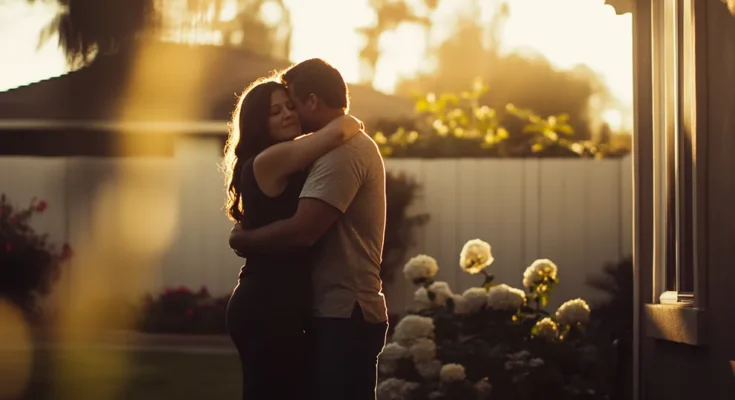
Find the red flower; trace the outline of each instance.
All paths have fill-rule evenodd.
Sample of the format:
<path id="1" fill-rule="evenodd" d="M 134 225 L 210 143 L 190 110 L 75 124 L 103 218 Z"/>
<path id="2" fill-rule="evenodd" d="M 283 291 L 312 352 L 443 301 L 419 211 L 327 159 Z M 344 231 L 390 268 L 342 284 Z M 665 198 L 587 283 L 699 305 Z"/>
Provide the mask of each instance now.
<path id="1" fill-rule="evenodd" d="M 182 285 L 173 292 L 176 294 L 180 294 L 178 295 L 185 294 L 189 294 L 191 293 L 190 289 L 185 286 Z"/>
<path id="2" fill-rule="evenodd" d="M 190 308 L 186 310 L 186 315 L 188 318 L 192 318 L 193 317 L 195 313 L 194 309 Z"/>
<path id="3" fill-rule="evenodd" d="M 46 201 L 42 200 L 37 204 L 35 206 L 35 210 L 38 212 L 42 212 L 48 207 L 48 203 Z"/>
<path id="4" fill-rule="evenodd" d="M 9 252 L 10 251 L 14 248 L 13 247 L 11 243 L 6 243 L 5 246 L 5 250 Z"/>
<path id="5" fill-rule="evenodd" d="M 10 223 L 14 224 L 18 222 L 18 221 L 17 217 L 13 216 L 10 216 L 12 217 L 8 217 L 10 218 L 8 219 Z"/>

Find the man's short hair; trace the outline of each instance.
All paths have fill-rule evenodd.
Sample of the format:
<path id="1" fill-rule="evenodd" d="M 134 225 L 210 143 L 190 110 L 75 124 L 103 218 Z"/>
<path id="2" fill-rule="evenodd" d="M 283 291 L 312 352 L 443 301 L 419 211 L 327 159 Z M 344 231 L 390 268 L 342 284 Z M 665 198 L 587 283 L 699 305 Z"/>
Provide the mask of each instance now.
<path id="1" fill-rule="evenodd" d="M 313 58 L 297 64 L 293 66 L 281 74 L 281 80 L 284 85 L 293 87 L 294 94 L 302 101 L 306 101 L 309 95 L 313 93 L 329 108 L 348 110 L 349 106 L 349 95 L 347 86 L 340 72 L 335 68 L 324 60 L 317 58 Z"/>

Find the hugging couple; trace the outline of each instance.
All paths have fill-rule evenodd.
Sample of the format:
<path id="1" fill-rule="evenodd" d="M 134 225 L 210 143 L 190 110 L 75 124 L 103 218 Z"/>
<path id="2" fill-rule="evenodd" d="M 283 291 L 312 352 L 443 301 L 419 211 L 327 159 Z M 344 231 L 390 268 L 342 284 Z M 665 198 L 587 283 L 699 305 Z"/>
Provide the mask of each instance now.
<path id="1" fill-rule="evenodd" d="M 380 273 L 386 216 L 385 171 L 383 161 L 376 144 L 363 130 L 362 122 L 347 114 L 349 104 L 347 87 L 339 71 L 321 59 L 311 59 L 295 65 L 275 78 L 257 80 L 244 91 L 234 111 L 225 156 L 228 216 L 236 223 L 230 235 L 229 246 L 246 261 L 227 308 L 227 327 L 242 360 L 243 400 L 374 400 L 377 375 L 377 359 L 385 344 L 388 323 Z"/>

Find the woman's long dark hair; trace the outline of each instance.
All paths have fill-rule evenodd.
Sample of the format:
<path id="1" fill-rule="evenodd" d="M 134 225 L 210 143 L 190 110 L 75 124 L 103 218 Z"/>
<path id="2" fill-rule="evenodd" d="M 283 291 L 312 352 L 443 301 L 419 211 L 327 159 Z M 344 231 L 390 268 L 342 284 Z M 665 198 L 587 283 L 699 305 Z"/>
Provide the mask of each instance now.
<path id="1" fill-rule="evenodd" d="M 236 222 L 241 222 L 243 217 L 241 177 L 243 164 L 249 159 L 254 157 L 274 143 L 270 135 L 268 124 L 270 114 L 271 94 L 277 90 L 284 90 L 284 85 L 270 78 L 265 78 L 254 82 L 245 89 L 239 98 L 230 123 L 229 136 L 225 146 L 222 170 L 225 174 L 225 182 L 227 194 L 226 207 L 228 218 Z"/>

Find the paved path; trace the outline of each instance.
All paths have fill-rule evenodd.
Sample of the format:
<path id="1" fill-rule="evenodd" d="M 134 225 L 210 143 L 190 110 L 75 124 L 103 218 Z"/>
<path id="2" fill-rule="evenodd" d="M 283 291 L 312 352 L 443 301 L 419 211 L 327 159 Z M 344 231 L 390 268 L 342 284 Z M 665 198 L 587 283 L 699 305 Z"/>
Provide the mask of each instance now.
<path id="1" fill-rule="evenodd" d="M 61 343 L 54 343 L 49 341 L 38 344 L 38 348 L 47 349 L 70 350 L 90 349 L 138 351 L 168 352 L 190 354 L 238 354 L 228 335 L 187 335 L 165 334 L 151 334 L 128 331 L 107 332 L 93 340 L 84 341 L 80 340 Z M 5 347 L 0 344 L 0 351 L 7 350 L 22 350 Z"/>

